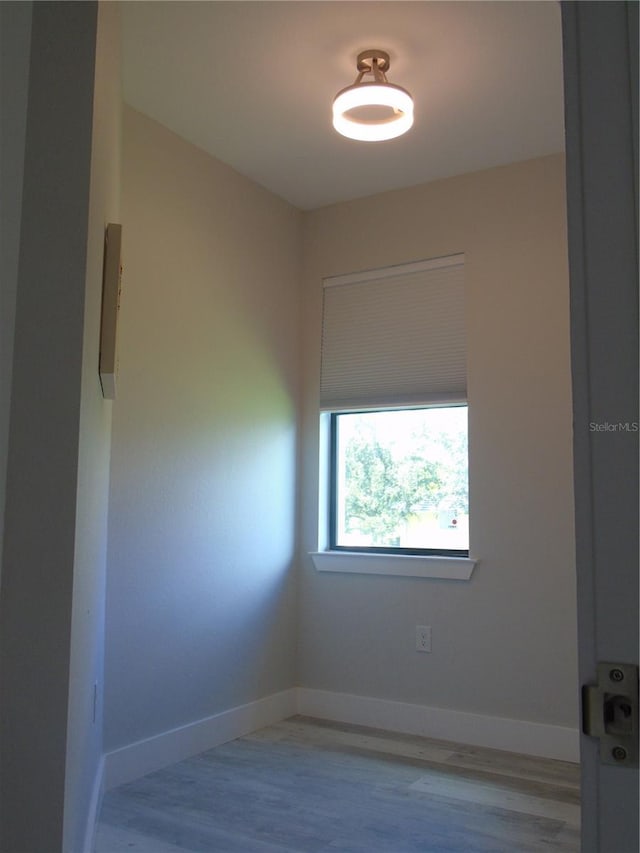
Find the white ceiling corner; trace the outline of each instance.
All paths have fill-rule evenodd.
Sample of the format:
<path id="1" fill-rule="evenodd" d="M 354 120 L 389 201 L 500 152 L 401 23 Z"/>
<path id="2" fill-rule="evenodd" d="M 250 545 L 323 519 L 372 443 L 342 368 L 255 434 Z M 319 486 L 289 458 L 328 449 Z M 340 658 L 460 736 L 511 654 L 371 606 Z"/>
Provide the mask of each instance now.
<path id="1" fill-rule="evenodd" d="M 345 200 L 561 151 L 564 143 L 560 8 L 555 0 L 531 2 L 434 2 L 371 2 L 367 0 L 308 2 L 304 0 L 203 2 L 124 2 L 123 7 L 123 72 L 125 101 L 301 209 L 310 209 Z M 408 89 L 415 98 L 416 122 L 407 135 L 383 143 L 363 143 L 341 138 L 331 126 L 331 101 L 338 90 L 354 81 L 356 53 L 371 46 L 389 51 L 392 59 L 388 79 Z"/>

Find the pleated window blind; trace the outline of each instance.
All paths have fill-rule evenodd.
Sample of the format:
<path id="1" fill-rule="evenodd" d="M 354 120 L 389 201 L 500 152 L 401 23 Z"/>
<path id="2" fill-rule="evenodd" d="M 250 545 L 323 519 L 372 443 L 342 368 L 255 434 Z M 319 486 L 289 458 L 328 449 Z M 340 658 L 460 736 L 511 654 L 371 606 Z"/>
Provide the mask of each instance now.
<path id="1" fill-rule="evenodd" d="M 466 346 L 464 296 L 464 255 L 456 255 L 368 272 L 324 279 L 321 372 L 321 409 L 327 411 L 354 410 L 466 400 Z"/>

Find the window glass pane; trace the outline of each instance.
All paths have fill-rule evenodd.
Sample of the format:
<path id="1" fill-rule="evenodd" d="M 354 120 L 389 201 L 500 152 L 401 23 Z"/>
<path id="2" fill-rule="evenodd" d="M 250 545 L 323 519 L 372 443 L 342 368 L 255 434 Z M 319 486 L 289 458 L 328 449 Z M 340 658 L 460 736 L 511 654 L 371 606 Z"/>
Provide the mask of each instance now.
<path id="1" fill-rule="evenodd" d="M 466 405 L 420 409 L 336 414 L 335 514 L 335 547 L 424 549 L 469 551 L 467 416 Z"/>

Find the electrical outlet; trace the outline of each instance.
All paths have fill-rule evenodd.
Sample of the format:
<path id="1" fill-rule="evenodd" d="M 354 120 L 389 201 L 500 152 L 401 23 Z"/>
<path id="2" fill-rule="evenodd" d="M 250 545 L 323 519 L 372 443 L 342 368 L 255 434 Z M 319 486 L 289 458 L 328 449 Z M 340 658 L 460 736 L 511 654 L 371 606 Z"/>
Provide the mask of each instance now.
<path id="1" fill-rule="evenodd" d="M 416 651 L 421 652 L 431 652 L 431 627 L 419 625 L 416 628 Z"/>

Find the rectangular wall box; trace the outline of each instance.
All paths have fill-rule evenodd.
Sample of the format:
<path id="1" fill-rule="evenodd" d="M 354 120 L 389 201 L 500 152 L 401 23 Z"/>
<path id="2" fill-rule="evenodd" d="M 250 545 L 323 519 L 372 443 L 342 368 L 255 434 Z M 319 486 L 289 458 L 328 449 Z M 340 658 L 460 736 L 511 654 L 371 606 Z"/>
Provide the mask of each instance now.
<path id="1" fill-rule="evenodd" d="M 122 225 L 110 223 L 106 229 L 105 238 L 101 326 L 99 368 L 100 379 L 104 398 L 114 400 L 116 395 L 117 353 L 117 324 L 120 300 L 121 280 L 121 251 Z"/>

